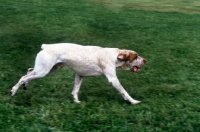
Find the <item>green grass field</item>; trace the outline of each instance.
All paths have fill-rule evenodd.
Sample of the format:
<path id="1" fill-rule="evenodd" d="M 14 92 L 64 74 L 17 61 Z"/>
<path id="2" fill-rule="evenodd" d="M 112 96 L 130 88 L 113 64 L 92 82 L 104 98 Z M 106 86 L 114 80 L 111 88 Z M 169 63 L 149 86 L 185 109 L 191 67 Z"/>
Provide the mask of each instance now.
<path id="1" fill-rule="evenodd" d="M 164 1 L 158 0 L 81 0 L 53 0 L 49 1 L 39 0 L 0 0 L 0 131 L 5 132 L 200 132 L 200 77 L 199 73 L 200 63 L 200 2 L 197 0 L 179 0 L 175 1 L 169 0 Z M 21 76 L 26 74 L 28 68 L 33 67 L 35 57 L 40 48 L 42 43 L 56 43 L 60 42 L 70 42 L 85 45 L 96 45 L 106 47 L 117 47 L 123 49 L 133 49 L 148 60 L 147 65 L 137 74 L 126 71 L 117 71 L 118 77 L 121 83 L 130 95 L 135 99 L 142 101 L 142 103 L 137 105 L 132 105 L 123 99 L 119 93 L 110 85 L 104 76 L 90 77 L 84 79 L 79 95 L 82 104 L 74 104 L 71 94 L 75 73 L 68 69 L 60 69 L 56 74 L 31 82 L 27 91 L 20 88 L 14 97 L 8 96 L 12 86 L 16 84 Z"/>

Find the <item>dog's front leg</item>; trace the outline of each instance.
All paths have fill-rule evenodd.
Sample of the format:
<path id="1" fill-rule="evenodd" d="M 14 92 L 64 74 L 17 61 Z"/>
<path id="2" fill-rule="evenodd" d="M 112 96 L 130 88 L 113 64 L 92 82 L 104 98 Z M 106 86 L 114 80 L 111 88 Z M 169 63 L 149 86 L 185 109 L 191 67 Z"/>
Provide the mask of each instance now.
<path id="1" fill-rule="evenodd" d="M 128 100 L 131 104 L 137 104 L 141 102 L 141 101 L 136 100 L 131 97 L 126 91 L 120 83 L 117 77 L 112 77 L 114 78 L 108 78 L 110 83 L 119 91 L 122 96 L 123 96 L 124 100 Z"/>
<path id="2" fill-rule="evenodd" d="M 78 92 L 79 92 L 82 81 L 83 77 L 79 76 L 81 75 L 76 74 L 75 78 L 74 87 L 72 93 L 74 101 L 74 102 L 79 103 L 80 103 L 79 99 L 78 98 Z"/>
<path id="3" fill-rule="evenodd" d="M 125 100 L 127 100 L 132 104 L 137 104 L 141 102 L 142 101 L 135 100 L 130 96 L 122 86 L 119 81 L 116 75 L 116 74 L 115 70 L 109 70 L 109 72 L 106 72 L 104 73 L 106 77 L 107 77 L 109 82 L 118 90 Z"/>

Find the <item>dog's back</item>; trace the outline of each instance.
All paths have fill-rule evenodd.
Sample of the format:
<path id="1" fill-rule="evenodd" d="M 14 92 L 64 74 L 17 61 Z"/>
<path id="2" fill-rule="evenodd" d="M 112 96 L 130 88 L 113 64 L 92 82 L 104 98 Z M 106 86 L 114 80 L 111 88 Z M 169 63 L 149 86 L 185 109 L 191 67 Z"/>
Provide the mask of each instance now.
<path id="1" fill-rule="evenodd" d="M 59 49 L 57 48 L 61 49 L 65 50 L 63 49 L 67 50 L 65 49 L 69 50 L 67 49 L 73 50 L 77 51 L 76 52 L 80 50 L 78 49 L 87 51 L 90 50 L 88 51 L 93 50 L 97 50 L 102 48 L 103 47 L 95 46 L 86 46 L 70 43 L 59 43 L 57 44 L 42 44 L 41 47 L 42 50 L 49 49 Z"/>

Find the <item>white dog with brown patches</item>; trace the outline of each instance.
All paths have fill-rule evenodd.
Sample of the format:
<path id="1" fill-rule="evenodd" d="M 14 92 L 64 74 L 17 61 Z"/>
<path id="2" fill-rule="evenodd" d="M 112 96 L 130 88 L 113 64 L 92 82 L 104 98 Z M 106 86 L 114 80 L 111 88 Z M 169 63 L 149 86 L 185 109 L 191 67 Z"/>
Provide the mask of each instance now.
<path id="1" fill-rule="evenodd" d="M 122 86 L 119 81 L 116 75 L 116 69 L 130 70 L 134 72 L 139 72 L 141 67 L 143 67 L 147 61 L 147 60 L 139 56 L 136 52 L 129 50 L 121 50 L 117 48 L 104 48 L 96 46 L 84 46 L 75 44 L 67 43 L 61 43 L 57 44 L 42 44 L 42 49 L 37 55 L 34 68 L 29 68 L 27 75 L 23 76 L 19 81 L 12 89 L 10 92 L 13 97 L 16 92 L 21 85 L 24 85 L 24 89 L 26 89 L 29 81 L 34 79 L 41 78 L 48 74 L 54 73 L 59 66 L 65 66 L 73 70 L 76 74 L 74 86 L 72 93 L 75 102 L 79 103 L 78 94 L 81 84 L 83 77 L 90 76 L 105 75 L 110 83 L 118 90 L 125 100 L 129 100 L 128 101 L 133 104 L 137 104 L 141 102 L 133 99 L 126 91 Z"/>

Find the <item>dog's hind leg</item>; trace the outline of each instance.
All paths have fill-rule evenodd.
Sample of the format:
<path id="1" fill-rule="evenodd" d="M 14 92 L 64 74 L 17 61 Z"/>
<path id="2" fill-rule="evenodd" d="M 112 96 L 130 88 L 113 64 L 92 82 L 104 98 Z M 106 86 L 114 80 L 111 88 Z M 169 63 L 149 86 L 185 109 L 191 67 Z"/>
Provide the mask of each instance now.
<path id="1" fill-rule="evenodd" d="M 28 85 L 28 81 L 23 84 L 23 89 L 26 90 L 27 90 Z M 31 73 L 34 69 L 35 68 L 29 68 L 27 72 L 27 75 Z"/>
<path id="2" fill-rule="evenodd" d="M 37 70 L 34 69 L 31 73 L 26 75 L 22 77 L 21 78 L 15 86 L 14 86 L 10 92 L 11 96 L 14 96 L 16 92 L 21 85 L 26 83 L 30 81 L 38 78 L 42 78 L 43 77 L 49 73 L 49 70 L 43 70 L 45 69 Z"/>
<path id="3" fill-rule="evenodd" d="M 41 78 L 45 76 L 50 72 L 52 68 L 55 64 L 55 60 L 51 55 L 47 54 L 46 53 L 41 51 L 40 54 L 39 52 L 36 58 L 35 65 L 33 70 L 31 69 L 30 68 L 30 73 L 29 73 L 26 75 L 22 77 L 21 78 L 15 86 L 13 86 L 12 90 L 10 92 L 11 96 L 14 96 L 19 87 L 24 84 L 34 79 Z"/>
<path id="4" fill-rule="evenodd" d="M 48 75 L 52 75 L 53 74 L 57 71 L 58 67 L 61 67 L 65 65 L 61 63 L 57 63 L 59 64 L 54 65 L 52 69 L 49 71 Z M 23 85 L 23 89 L 26 90 L 27 90 L 29 81 L 25 82 Z M 27 75 L 31 73 L 34 69 L 35 68 L 29 68 L 27 72 Z"/>

